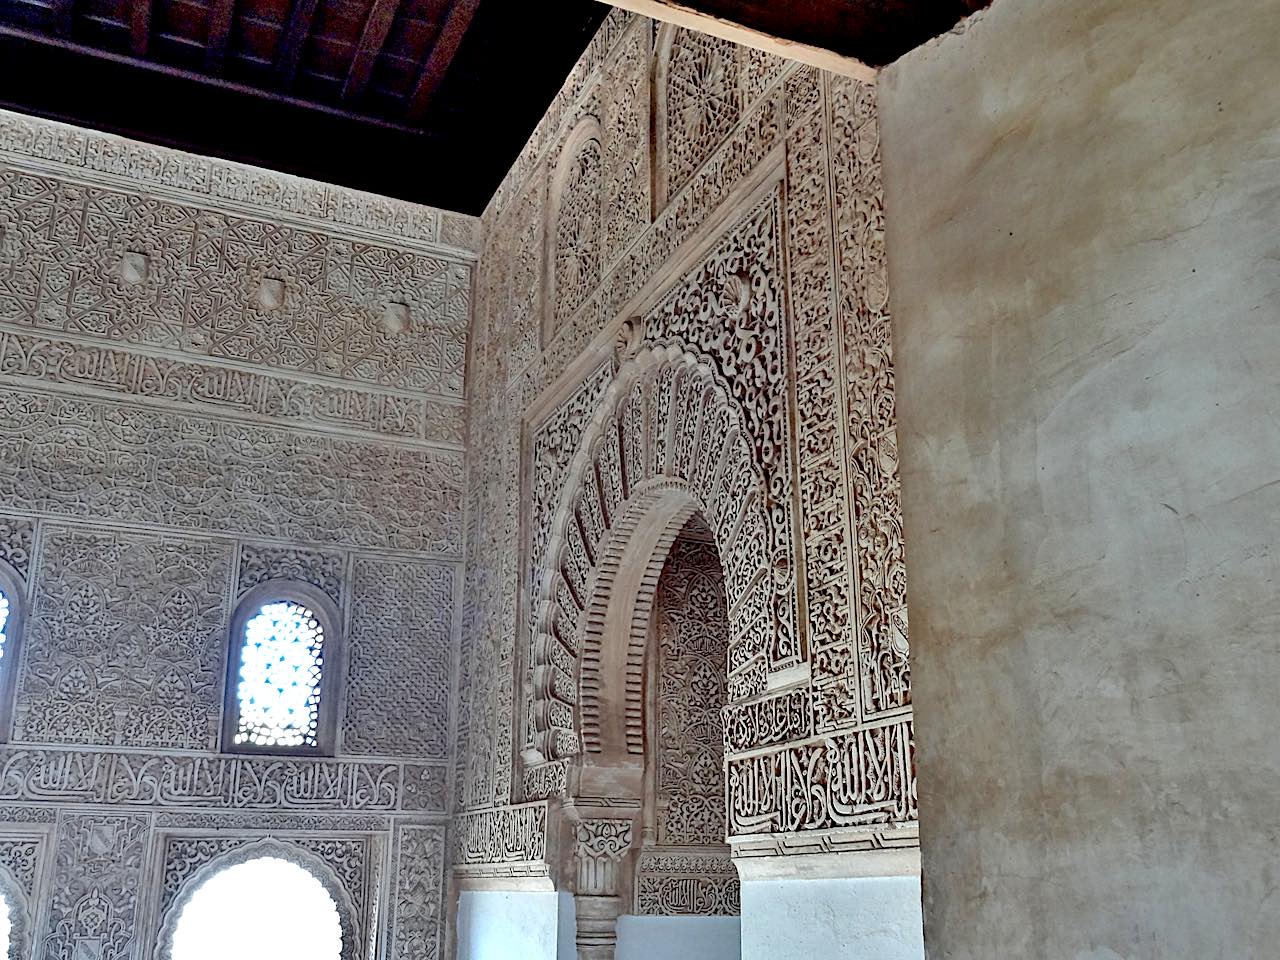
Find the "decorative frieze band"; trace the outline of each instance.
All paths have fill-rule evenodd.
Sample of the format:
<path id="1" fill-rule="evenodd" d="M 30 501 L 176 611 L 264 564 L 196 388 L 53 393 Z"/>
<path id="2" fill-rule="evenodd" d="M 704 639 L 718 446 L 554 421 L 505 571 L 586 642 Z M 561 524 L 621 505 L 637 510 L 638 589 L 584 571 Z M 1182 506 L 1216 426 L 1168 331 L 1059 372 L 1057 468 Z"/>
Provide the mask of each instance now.
<path id="1" fill-rule="evenodd" d="M 869 827 L 913 821 L 918 818 L 912 726 L 910 717 L 889 724 L 837 735 L 750 756 L 729 758 L 726 763 L 730 839 L 761 833 L 783 833 L 841 827 Z"/>
<path id="2" fill-rule="evenodd" d="M 0 111 L 0 157 L 42 169 L 91 174 L 96 181 L 108 177 L 152 191 L 163 191 L 185 199 L 217 202 L 260 213 L 293 218 L 312 224 L 339 226 L 415 246 L 445 246 L 472 253 L 478 249 L 478 223 L 475 218 L 237 163 L 177 151 L 7 111 Z"/>
<path id="3" fill-rule="evenodd" d="M 537 864 L 545 873 L 544 859 L 547 849 L 547 825 L 548 807 L 546 801 L 520 805 L 467 812 L 456 815 L 454 823 L 456 845 L 454 863 L 462 869 L 471 865 L 507 865 L 525 863 Z"/>
<path id="4" fill-rule="evenodd" d="M 274 427 L 231 423 L 213 417 L 137 408 L 124 403 L 0 388 L 0 449 L 11 452 L 0 459 L 0 501 L 17 510 L 94 520 L 104 520 L 312 542 L 418 550 L 457 556 L 461 553 L 462 459 L 460 452 L 419 449 L 340 437 L 307 435 Z"/>
<path id="5" fill-rule="evenodd" d="M 155 754 L 0 747 L 0 800 L 70 802 L 147 807 L 314 811 L 444 811 L 444 768 L 439 768 L 440 790 L 432 795 L 420 791 L 411 798 L 403 786 L 406 775 L 420 776 L 423 765 L 394 763 L 205 755 Z"/>
<path id="6" fill-rule="evenodd" d="M 737 871 L 729 857 L 695 852 L 665 853 L 644 851 L 636 866 L 635 913 L 642 915 L 734 916 L 740 913 L 740 886 Z"/>
<path id="7" fill-rule="evenodd" d="M 357 433 L 385 439 L 426 441 L 456 446 L 462 443 L 463 406 L 443 400 L 300 380 L 232 366 L 189 361 L 9 331 L 0 331 L 0 375 L 13 382 L 38 383 L 60 389 L 92 392 L 208 412 L 212 408 L 228 414 L 286 423 L 297 427 Z"/>

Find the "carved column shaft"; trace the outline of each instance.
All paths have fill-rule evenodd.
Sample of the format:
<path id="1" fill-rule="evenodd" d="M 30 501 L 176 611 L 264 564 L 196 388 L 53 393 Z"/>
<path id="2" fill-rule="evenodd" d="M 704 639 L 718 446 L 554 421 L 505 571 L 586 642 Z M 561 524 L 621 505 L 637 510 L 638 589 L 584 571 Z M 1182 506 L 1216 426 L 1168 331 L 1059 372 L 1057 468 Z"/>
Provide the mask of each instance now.
<path id="1" fill-rule="evenodd" d="M 579 960 L 614 960 L 617 937 L 616 919 L 622 913 L 621 884 L 621 866 L 632 844 L 633 826 L 629 820 L 609 819 L 585 819 L 577 823 L 575 852 L 577 949 Z"/>

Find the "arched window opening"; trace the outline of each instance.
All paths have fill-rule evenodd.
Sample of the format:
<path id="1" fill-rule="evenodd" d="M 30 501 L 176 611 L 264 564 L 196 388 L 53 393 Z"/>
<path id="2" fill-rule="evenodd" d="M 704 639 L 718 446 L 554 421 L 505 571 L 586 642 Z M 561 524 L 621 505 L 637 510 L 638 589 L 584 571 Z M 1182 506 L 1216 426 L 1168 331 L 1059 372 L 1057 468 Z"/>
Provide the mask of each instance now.
<path id="1" fill-rule="evenodd" d="M 332 752 L 334 669 L 336 665 L 337 612 L 329 598 L 305 585 L 280 580 L 262 584 L 243 597 L 233 623 L 224 745 L 229 749 L 243 751 L 325 753 Z"/>
<path id="2" fill-rule="evenodd" d="M 7 637 L 6 630 L 9 623 L 11 604 L 2 584 L 0 584 L 0 662 L 2 662 L 7 646 Z"/>
<path id="3" fill-rule="evenodd" d="M 343 931 L 337 903 L 321 881 L 304 867 L 279 857 L 263 856 L 226 867 L 209 878 L 194 891 L 180 913 L 173 934 L 170 960 L 226 960 L 229 956 L 242 960 L 341 960 L 343 953 Z"/>
<path id="4" fill-rule="evenodd" d="M 8 739 L 16 675 L 17 658 L 22 639 L 26 592 L 24 581 L 16 569 L 0 559 L 0 740 Z M 0 958 L 6 955 L 0 951 Z"/>
<path id="5" fill-rule="evenodd" d="M 8 958 L 11 954 L 14 941 L 13 906 L 7 898 L 0 897 L 0 957 Z"/>
<path id="6" fill-rule="evenodd" d="M 240 708 L 235 743 L 262 746 L 316 746 L 323 656 L 324 631 L 315 614 L 305 606 L 289 601 L 266 603 L 245 625 L 237 692 Z"/>

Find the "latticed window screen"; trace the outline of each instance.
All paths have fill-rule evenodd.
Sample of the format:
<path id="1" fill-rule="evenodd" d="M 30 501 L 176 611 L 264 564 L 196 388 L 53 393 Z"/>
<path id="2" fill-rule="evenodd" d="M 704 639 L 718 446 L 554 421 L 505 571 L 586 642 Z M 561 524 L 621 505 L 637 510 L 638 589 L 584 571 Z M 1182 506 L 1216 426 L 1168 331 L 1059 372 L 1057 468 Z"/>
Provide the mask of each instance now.
<path id="1" fill-rule="evenodd" d="M 235 743 L 262 746 L 292 747 L 317 745 L 324 635 L 320 622 L 310 609 L 292 600 L 266 603 L 245 623 L 237 689 L 238 715 Z"/>

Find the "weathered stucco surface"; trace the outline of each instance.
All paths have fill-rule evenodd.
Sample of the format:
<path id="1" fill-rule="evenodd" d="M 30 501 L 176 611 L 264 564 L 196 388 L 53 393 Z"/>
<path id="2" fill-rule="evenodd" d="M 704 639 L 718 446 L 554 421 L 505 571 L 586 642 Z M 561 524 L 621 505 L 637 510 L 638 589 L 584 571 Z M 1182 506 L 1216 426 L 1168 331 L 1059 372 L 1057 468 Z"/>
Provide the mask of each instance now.
<path id="1" fill-rule="evenodd" d="M 1169 958 L 1271 956 L 1280 933 L 1276 894 L 1280 628 L 1280 430 L 1280 98 L 1280 4 L 1247 2 L 1059 3 L 1004 0 L 959 33 L 913 52 L 882 74 L 880 98 L 908 553 L 927 941 L 929 957 Z"/>

